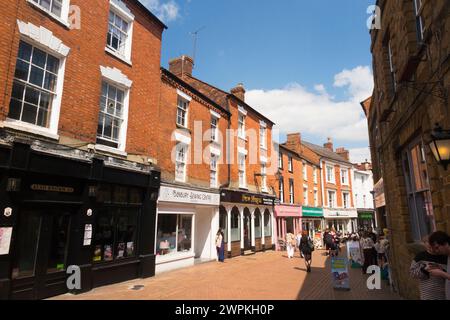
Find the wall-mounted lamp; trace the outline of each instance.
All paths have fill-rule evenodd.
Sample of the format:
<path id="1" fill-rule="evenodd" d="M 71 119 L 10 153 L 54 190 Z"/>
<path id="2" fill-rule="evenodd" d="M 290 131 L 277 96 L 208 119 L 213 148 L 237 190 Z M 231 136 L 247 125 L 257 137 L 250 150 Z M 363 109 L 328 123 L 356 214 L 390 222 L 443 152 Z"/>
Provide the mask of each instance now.
<path id="1" fill-rule="evenodd" d="M 432 141 L 428 144 L 437 162 L 443 166 L 446 171 L 447 167 L 450 162 L 450 130 L 443 130 L 437 123 L 435 129 L 432 131 L 431 136 Z"/>

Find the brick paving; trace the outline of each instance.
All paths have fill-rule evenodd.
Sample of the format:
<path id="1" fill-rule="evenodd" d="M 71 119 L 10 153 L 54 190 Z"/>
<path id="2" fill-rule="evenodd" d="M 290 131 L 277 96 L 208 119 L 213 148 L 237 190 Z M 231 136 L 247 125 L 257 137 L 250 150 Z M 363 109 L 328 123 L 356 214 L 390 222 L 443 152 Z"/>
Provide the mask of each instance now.
<path id="1" fill-rule="evenodd" d="M 56 300 L 399 300 L 399 296 L 391 291 L 384 280 L 382 283 L 382 290 L 368 290 L 366 286 L 367 276 L 362 274 L 361 269 L 349 269 L 351 291 L 335 291 L 332 286 L 329 258 L 325 256 L 325 251 L 319 250 L 313 253 L 312 273 L 307 273 L 303 259 L 300 259 L 297 251 L 294 259 L 287 259 L 286 252 L 269 252 L 229 259 L 225 263 L 211 262 L 158 275 L 148 279 L 138 279 L 113 285 L 97 288 L 87 293 L 78 295 L 67 294 L 52 298 Z M 135 286 L 144 286 L 139 290 L 131 290 Z"/>

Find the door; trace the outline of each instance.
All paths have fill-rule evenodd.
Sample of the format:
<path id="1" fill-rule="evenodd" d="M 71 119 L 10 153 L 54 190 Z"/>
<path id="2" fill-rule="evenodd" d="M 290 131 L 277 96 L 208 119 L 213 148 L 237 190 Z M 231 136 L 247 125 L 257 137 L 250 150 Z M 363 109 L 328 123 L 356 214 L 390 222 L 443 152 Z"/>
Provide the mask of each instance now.
<path id="1" fill-rule="evenodd" d="M 19 216 L 18 233 L 14 253 L 14 261 L 12 271 L 12 299 L 42 299 L 67 292 L 66 279 L 66 273 L 70 231 L 70 224 L 72 216 L 76 213 L 76 209 L 60 208 L 30 208 L 22 209 Z"/>
<path id="2" fill-rule="evenodd" d="M 252 233 L 251 226 L 251 218 L 250 214 L 246 213 L 244 213 L 244 250 L 251 250 L 251 231 Z"/>

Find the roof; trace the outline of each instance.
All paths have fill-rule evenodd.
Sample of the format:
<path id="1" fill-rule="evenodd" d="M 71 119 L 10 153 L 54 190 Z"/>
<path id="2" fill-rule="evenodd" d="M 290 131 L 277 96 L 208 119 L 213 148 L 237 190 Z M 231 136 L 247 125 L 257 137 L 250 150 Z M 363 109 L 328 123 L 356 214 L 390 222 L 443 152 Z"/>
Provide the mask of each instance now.
<path id="1" fill-rule="evenodd" d="M 302 144 L 313 151 L 314 152 L 321 156 L 321 157 L 326 158 L 340 162 L 348 164 L 353 165 L 350 161 L 347 161 L 347 160 L 336 153 L 324 147 L 319 146 L 302 140 Z"/>
<path id="2" fill-rule="evenodd" d="M 148 15 L 153 19 L 165 29 L 168 29 L 168 27 L 157 17 L 143 4 L 138 0 L 133 0 L 138 6 L 139 7 Z"/>
<path id="3" fill-rule="evenodd" d="M 309 162 L 314 165 L 319 165 L 319 163 L 313 159 L 304 154 L 301 154 L 294 150 L 290 148 L 285 144 L 287 143 L 282 143 L 284 144 L 279 144 L 279 147 L 288 151 L 288 152 L 292 153 L 298 157 Z"/>
<path id="4" fill-rule="evenodd" d="M 203 94 L 209 97 L 220 105 L 226 110 L 231 111 L 229 110 L 228 99 L 231 97 L 237 100 L 239 103 L 244 105 L 259 117 L 274 125 L 275 123 L 259 112 L 245 102 L 240 99 L 234 95 L 230 93 L 218 88 L 213 86 L 190 75 L 183 76 L 184 81 L 190 85 L 195 88 Z"/>
<path id="5" fill-rule="evenodd" d="M 210 97 L 202 93 L 187 83 L 182 79 L 178 77 L 165 68 L 161 67 L 161 70 L 163 74 L 167 76 L 199 97 L 220 110 L 224 112 L 229 116 L 231 115 L 229 111 L 221 105 L 212 100 L 211 99 Z"/>
<path id="6" fill-rule="evenodd" d="M 361 105 L 366 116 L 367 117 L 368 117 L 370 110 L 372 100 L 372 96 L 368 98 L 361 102 L 360 105 Z"/>

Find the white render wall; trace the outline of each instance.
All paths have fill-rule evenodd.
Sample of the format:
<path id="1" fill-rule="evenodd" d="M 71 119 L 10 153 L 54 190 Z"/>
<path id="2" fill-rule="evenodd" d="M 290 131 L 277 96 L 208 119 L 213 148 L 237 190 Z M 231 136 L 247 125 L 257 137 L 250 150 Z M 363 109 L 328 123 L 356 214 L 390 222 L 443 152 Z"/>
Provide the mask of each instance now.
<path id="1" fill-rule="evenodd" d="M 355 168 L 353 176 L 353 191 L 356 208 L 374 209 L 373 196 L 370 191 L 373 191 L 374 185 L 372 172 L 369 170 L 367 171 L 357 170 Z M 362 177 L 364 177 L 364 182 L 362 182 Z M 364 195 L 366 200 L 364 204 Z"/>

